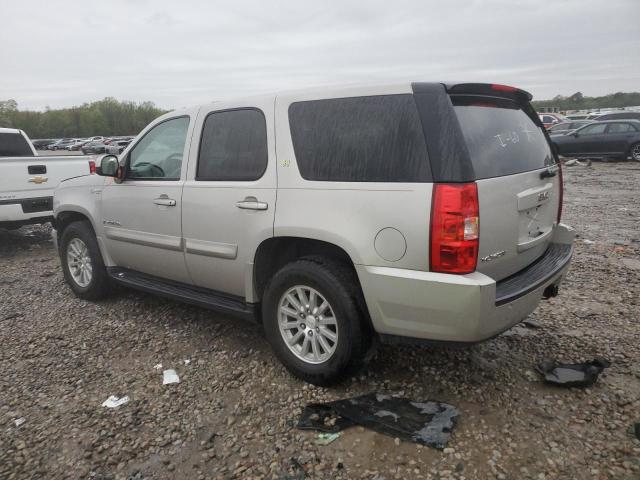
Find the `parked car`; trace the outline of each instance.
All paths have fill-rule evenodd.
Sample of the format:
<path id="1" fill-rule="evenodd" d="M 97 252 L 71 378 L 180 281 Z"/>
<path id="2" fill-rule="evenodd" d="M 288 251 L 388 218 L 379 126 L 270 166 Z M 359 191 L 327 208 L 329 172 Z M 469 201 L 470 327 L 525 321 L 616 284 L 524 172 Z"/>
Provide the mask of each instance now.
<path id="1" fill-rule="evenodd" d="M 33 141 L 32 139 L 32 144 L 36 150 L 42 150 L 46 149 L 47 146 L 52 144 L 58 140 L 56 139 L 34 139 Z"/>
<path id="2" fill-rule="evenodd" d="M 49 150 L 57 150 L 63 148 L 74 139 L 68 138 L 64 138 L 58 140 L 47 146 L 48 151 Z"/>
<path id="3" fill-rule="evenodd" d="M 93 141 L 85 144 L 86 145 L 81 146 L 81 150 L 83 154 L 98 154 L 105 153 L 106 145 L 101 141 Z"/>
<path id="4" fill-rule="evenodd" d="M 535 309 L 541 298 L 556 295 L 572 254 L 573 230 L 561 224 L 562 184 L 559 167 L 527 92 L 506 85 L 418 83 L 390 86 L 316 90 L 220 102 L 165 114 L 146 127 L 120 160 L 111 154 L 102 158 L 98 176 L 64 180 L 55 193 L 55 239 L 66 281 L 78 297 L 95 300 L 108 294 L 113 282 L 248 318 L 260 325 L 278 358 L 294 374 L 317 385 L 333 382 L 361 363 L 376 339 L 389 342 L 422 340 L 461 344 L 486 340 L 515 325 Z"/>
<path id="5" fill-rule="evenodd" d="M 85 175 L 95 172 L 95 164 L 85 157 L 75 156 L 38 156 L 27 136 L 22 130 L 0 128 L 0 183 L 0 228 L 9 229 L 17 228 L 23 225 L 48 222 L 52 219 L 53 201 L 53 190 L 63 179 Z"/>
<path id="6" fill-rule="evenodd" d="M 559 154 L 564 156 L 596 158 L 626 158 L 630 156 L 633 160 L 640 161 L 640 120 L 606 120 L 594 122 L 582 127 L 567 135 L 552 136 L 552 141 L 556 147 Z"/>
<path id="7" fill-rule="evenodd" d="M 539 116 L 540 120 L 543 124 L 546 129 L 550 129 L 554 125 L 558 123 L 565 122 L 566 118 L 560 114 L 552 113 L 540 113 Z"/>
<path id="8" fill-rule="evenodd" d="M 636 120 L 640 120 L 640 112 L 628 111 L 623 111 L 619 112 L 613 112 L 600 115 L 595 121 L 614 120 L 627 120 L 631 119 Z"/>
<path id="9" fill-rule="evenodd" d="M 82 145 L 86 144 L 86 139 L 74 139 L 73 141 L 65 146 L 64 149 L 70 151 L 76 151 L 80 149 Z"/>
<path id="10" fill-rule="evenodd" d="M 105 153 L 118 155 L 123 152 L 126 147 L 131 143 L 131 140 L 116 140 L 107 145 L 106 144 Z"/>
<path id="11" fill-rule="evenodd" d="M 552 126 L 549 130 L 549 134 L 552 135 L 566 134 L 571 132 L 583 126 L 593 122 L 586 120 L 579 121 L 574 121 L 558 123 Z"/>

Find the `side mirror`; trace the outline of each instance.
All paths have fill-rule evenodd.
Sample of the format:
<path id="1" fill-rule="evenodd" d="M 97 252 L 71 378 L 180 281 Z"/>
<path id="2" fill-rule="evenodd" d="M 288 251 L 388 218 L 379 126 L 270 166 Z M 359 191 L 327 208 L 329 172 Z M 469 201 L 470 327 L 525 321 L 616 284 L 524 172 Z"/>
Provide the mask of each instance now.
<path id="1" fill-rule="evenodd" d="M 576 138 L 580 137 L 579 136 L 579 133 L 577 132 L 573 132 L 571 135 Z"/>
<path id="2" fill-rule="evenodd" d="M 120 167 L 118 157 L 114 155 L 106 155 L 101 159 L 100 166 L 96 170 L 97 175 L 112 177 L 118 177 Z"/>

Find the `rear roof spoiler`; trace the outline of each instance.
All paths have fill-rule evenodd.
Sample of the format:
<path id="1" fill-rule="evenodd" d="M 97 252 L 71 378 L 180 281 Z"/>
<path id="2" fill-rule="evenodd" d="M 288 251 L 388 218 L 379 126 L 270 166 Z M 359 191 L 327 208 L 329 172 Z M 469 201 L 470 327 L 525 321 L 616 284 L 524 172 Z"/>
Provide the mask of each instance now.
<path id="1" fill-rule="evenodd" d="M 462 83 L 450 84 L 443 84 L 447 92 L 451 94 L 471 94 L 496 96 L 510 98 L 522 102 L 530 102 L 533 97 L 530 93 L 524 90 L 511 86 L 499 84 L 475 83 Z"/>

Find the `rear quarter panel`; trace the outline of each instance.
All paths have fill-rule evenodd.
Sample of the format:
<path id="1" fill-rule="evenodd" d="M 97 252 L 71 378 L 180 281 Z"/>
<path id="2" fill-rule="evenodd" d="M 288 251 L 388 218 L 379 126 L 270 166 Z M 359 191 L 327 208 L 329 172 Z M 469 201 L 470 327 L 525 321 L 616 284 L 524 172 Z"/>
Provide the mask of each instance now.
<path id="1" fill-rule="evenodd" d="M 345 250 L 355 264 L 424 270 L 428 269 L 429 222 L 432 184 L 426 183 L 332 182 L 304 180 L 297 166 L 289 125 L 288 109 L 291 104 L 298 101 L 373 95 L 413 93 L 409 84 L 401 86 L 394 86 L 352 90 L 348 89 L 324 90 L 320 93 L 280 96 L 276 98 L 276 142 L 278 189 L 274 231 L 274 236 L 290 236 L 316 239 L 334 244 Z M 389 260 L 382 257 L 375 245 L 376 237 L 382 229 L 394 229 L 401 233 L 392 232 L 386 245 L 389 251 L 404 251 L 400 259 Z"/>

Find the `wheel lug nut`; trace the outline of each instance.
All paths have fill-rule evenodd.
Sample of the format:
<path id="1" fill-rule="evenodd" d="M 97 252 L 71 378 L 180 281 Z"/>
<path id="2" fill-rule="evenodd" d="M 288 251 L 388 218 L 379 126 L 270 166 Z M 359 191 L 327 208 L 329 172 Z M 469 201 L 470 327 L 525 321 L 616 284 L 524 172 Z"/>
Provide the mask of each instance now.
<path id="1" fill-rule="evenodd" d="M 313 336 L 313 330 L 309 330 L 308 334 L 309 336 Z"/>
<path id="2" fill-rule="evenodd" d="M 319 327 L 316 327 L 316 332 L 319 332 Z"/>
<path id="3" fill-rule="evenodd" d="M 301 329 L 305 329 L 306 327 L 307 326 L 303 323 L 300 325 Z"/>

